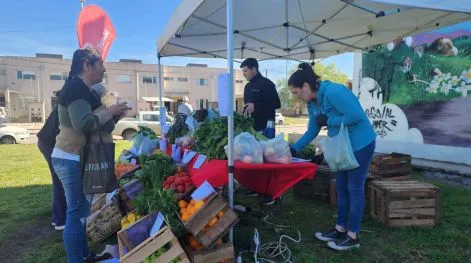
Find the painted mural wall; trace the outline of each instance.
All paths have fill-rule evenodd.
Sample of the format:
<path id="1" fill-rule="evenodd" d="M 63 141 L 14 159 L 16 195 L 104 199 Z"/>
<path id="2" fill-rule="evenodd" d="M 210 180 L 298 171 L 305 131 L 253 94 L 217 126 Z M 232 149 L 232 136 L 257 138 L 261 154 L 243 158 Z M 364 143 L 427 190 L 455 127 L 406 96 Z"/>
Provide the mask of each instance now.
<path id="1" fill-rule="evenodd" d="M 463 147 L 471 147 L 471 21 L 439 30 L 398 39 L 386 45 L 376 46 L 372 52 L 362 54 L 361 79 L 359 89 L 355 90 L 380 139 L 391 140 L 400 140 L 418 143 Z"/>

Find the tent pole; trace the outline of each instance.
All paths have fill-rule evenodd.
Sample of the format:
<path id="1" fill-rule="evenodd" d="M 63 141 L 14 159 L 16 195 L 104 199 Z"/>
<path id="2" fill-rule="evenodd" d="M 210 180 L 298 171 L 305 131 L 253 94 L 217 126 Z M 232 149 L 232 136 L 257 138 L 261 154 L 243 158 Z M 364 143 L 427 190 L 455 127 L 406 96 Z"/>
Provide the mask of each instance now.
<path id="1" fill-rule="evenodd" d="M 233 0 L 227 0 L 226 4 L 227 20 L 227 59 L 228 75 L 229 109 L 231 109 L 228 118 L 228 143 L 229 147 L 228 166 L 228 172 L 229 170 L 228 178 L 229 204 L 232 209 L 234 205 L 234 141 L 234 102 L 233 67 Z M 229 236 L 230 242 L 233 242 L 233 228 L 231 228 Z"/>
<path id="2" fill-rule="evenodd" d="M 162 134 L 163 129 L 166 124 L 166 111 L 163 102 L 163 94 L 162 77 L 161 60 L 161 56 L 162 55 L 158 54 L 158 69 L 159 97 L 159 102 L 160 122 L 160 133 Z"/>

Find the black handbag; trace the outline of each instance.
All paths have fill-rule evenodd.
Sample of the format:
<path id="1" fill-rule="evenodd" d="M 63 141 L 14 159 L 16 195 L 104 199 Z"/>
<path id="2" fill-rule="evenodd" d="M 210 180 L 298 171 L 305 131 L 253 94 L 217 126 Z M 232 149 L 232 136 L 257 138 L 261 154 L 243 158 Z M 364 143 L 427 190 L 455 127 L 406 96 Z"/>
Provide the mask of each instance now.
<path id="1" fill-rule="evenodd" d="M 104 143 L 101 134 L 99 134 L 100 139 L 99 143 L 91 143 L 90 136 L 87 136 L 87 141 L 81 152 L 81 164 L 83 180 L 83 193 L 90 194 L 105 193 L 109 193 L 118 188 L 118 183 L 115 174 L 115 167 L 114 163 L 115 155 L 115 143 Z"/>

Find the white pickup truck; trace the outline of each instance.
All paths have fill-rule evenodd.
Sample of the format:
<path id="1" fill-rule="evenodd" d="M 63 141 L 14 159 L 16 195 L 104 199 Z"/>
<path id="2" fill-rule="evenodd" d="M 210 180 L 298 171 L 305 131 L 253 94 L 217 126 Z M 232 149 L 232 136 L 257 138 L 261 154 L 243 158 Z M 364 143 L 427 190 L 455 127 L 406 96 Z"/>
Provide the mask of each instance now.
<path id="1" fill-rule="evenodd" d="M 115 129 L 113 131 L 113 135 L 121 136 L 126 140 L 130 140 L 134 134 L 139 130 L 138 126 L 145 126 L 151 128 L 158 136 L 160 133 L 160 112 L 156 111 L 141 111 L 136 118 L 123 118 L 115 125 Z M 173 123 L 174 119 L 168 115 L 166 118 L 166 122 L 169 126 Z"/>

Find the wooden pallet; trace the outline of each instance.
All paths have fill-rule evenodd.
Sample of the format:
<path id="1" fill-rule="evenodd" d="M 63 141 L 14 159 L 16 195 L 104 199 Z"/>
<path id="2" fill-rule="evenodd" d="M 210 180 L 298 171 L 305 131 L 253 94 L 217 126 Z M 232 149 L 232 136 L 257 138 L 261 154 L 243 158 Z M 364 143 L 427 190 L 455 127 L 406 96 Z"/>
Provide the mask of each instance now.
<path id="1" fill-rule="evenodd" d="M 306 179 L 296 184 L 293 188 L 294 195 L 305 199 L 314 200 L 318 200 L 322 201 L 329 202 L 330 194 L 330 181 L 335 177 L 328 166 L 318 166 L 316 173 L 315 179 Z"/>
<path id="2" fill-rule="evenodd" d="M 229 260 L 234 260 L 234 248 L 232 243 L 223 243 L 225 244 L 215 246 L 215 247 L 209 250 L 203 250 L 199 251 L 191 249 L 189 246 L 185 245 L 184 248 L 189 258 L 192 263 L 218 263 L 222 261 Z"/>
<path id="3" fill-rule="evenodd" d="M 117 200 L 113 199 L 111 203 L 105 205 L 87 218 L 86 231 L 91 240 L 95 242 L 99 242 L 116 233 L 120 229 L 121 225 L 120 223 L 123 216 L 121 211 Z"/>
<path id="4" fill-rule="evenodd" d="M 220 194 L 215 193 L 208 197 L 203 206 L 195 213 L 191 216 L 187 222 L 183 222 L 178 214 L 178 216 L 187 230 L 202 244 L 204 248 L 208 249 L 213 247 L 217 241 L 227 234 L 231 227 L 233 227 L 238 221 L 238 216 Z M 215 225 L 210 228 L 207 232 L 203 231 L 205 227 L 220 211 L 224 212 L 223 216 L 219 218 Z"/>
<path id="5" fill-rule="evenodd" d="M 158 250 L 164 247 L 167 249 L 163 254 L 153 261 L 153 263 L 167 263 L 174 259 L 178 259 L 183 263 L 189 263 L 190 261 L 181 245 L 176 237 L 168 226 L 165 226 L 155 234 L 147 238 L 139 244 L 134 244 L 127 235 L 127 231 L 134 227 L 142 227 L 142 224 L 151 224 L 155 221 L 156 214 L 151 214 L 143 218 L 132 225 L 127 229 L 118 232 L 118 244 L 120 259 L 120 263 L 139 263 Z M 147 225 L 144 232 L 150 231 L 151 225 Z M 148 236 L 148 233 L 142 233 Z"/>
<path id="6" fill-rule="evenodd" d="M 370 210 L 371 216 L 388 227 L 399 226 L 433 226 L 439 224 L 440 214 L 440 189 L 433 185 L 426 183 L 415 181 L 372 181 L 370 188 Z"/>
<path id="7" fill-rule="evenodd" d="M 329 187 L 329 201 L 331 205 L 335 205 L 337 204 L 336 187 L 336 179 L 332 179 L 330 182 Z M 373 177 L 369 176 L 368 176 L 365 183 L 365 200 L 369 200 L 370 196 L 370 193 L 369 186 L 374 179 Z"/>

